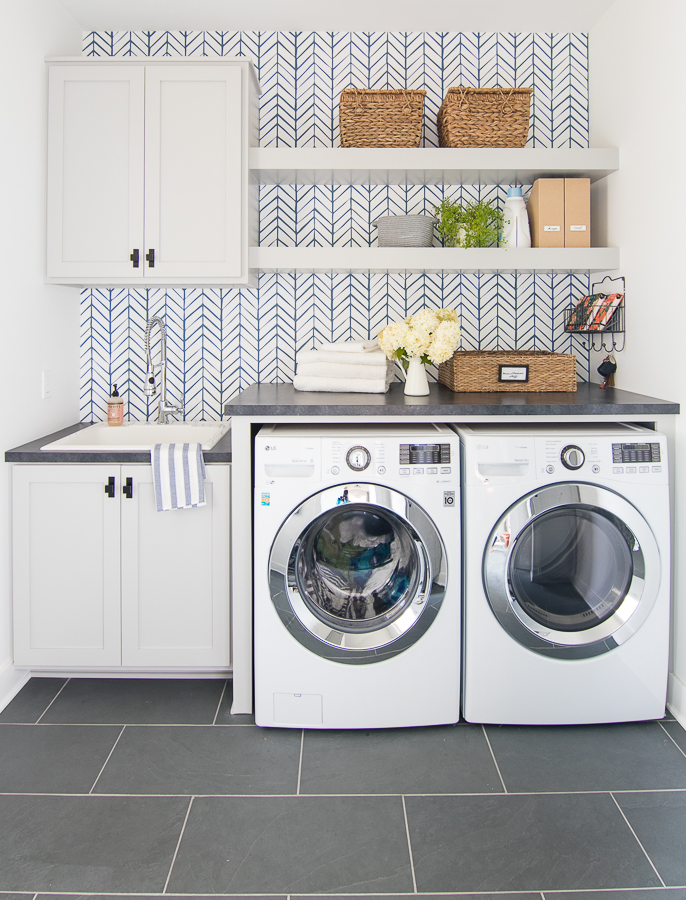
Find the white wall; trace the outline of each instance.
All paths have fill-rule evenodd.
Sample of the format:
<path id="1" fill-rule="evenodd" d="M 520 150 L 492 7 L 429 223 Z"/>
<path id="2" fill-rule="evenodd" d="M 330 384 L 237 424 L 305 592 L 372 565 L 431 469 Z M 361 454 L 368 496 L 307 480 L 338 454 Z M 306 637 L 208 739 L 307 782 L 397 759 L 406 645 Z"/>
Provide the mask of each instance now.
<path id="1" fill-rule="evenodd" d="M 627 350 L 618 355 L 617 387 L 679 402 L 686 414 L 686 355 L 680 344 L 686 322 L 683 277 L 684 240 L 686 235 L 684 188 L 686 161 L 686 80 L 683 69 L 683 43 L 686 32 L 686 4 L 681 0 L 649 4 L 642 0 L 617 0 L 590 33 L 590 145 L 620 147 L 620 170 L 594 188 L 594 243 L 621 247 L 621 272 L 626 278 Z M 675 418 L 675 441 L 677 452 L 672 473 L 675 486 L 675 563 L 673 639 L 669 703 L 677 715 L 686 723 L 686 562 L 679 561 L 679 549 L 686 534 L 686 415 Z"/>
<path id="2" fill-rule="evenodd" d="M 79 350 L 78 319 L 79 291 L 75 288 L 43 285 L 45 212 L 46 83 L 44 57 L 52 55 L 81 55 L 81 30 L 53 0 L 2 0 L 0 7 L 0 32 L 3 36 L 0 88 L 0 108 L 2 112 L 2 138 L 0 146 L 0 387 L 2 399 L 0 421 L 0 459 L 4 459 L 5 450 L 78 421 L 78 372 Z M 9 515 L 9 466 L 1 461 L 0 492 L 0 705 L 14 678 L 11 662 L 11 581 Z M 41 371 L 50 369 L 53 379 L 51 399 L 41 400 Z"/>

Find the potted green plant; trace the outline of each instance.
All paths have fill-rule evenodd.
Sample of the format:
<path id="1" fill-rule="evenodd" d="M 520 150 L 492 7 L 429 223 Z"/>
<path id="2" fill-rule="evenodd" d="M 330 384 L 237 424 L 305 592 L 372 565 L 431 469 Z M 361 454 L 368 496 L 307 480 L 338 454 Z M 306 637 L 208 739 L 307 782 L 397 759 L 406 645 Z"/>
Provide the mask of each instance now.
<path id="1" fill-rule="evenodd" d="M 435 209 L 435 214 L 438 220 L 438 230 L 445 246 L 467 248 L 497 246 L 503 231 L 503 213 L 490 201 L 472 201 L 463 206 L 459 202 L 448 197 L 443 197 L 442 201 Z"/>

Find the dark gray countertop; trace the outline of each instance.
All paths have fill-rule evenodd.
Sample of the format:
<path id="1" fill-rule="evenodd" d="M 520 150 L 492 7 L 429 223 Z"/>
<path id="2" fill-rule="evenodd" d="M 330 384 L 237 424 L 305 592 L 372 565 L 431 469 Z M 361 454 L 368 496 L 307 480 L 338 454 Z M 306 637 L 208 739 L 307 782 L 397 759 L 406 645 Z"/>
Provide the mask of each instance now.
<path id="1" fill-rule="evenodd" d="M 614 388 L 602 389 L 596 384 L 580 383 L 576 392 L 517 393 L 513 392 L 489 393 L 455 393 L 443 385 L 433 383 L 428 397 L 405 397 L 402 383 L 393 383 L 386 394 L 298 392 L 289 384 L 253 384 L 224 405 L 227 416 L 271 417 L 276 416 L 378 416 L 404 418 L 414 416 L 448 417 L 497 416 L 617 416 L 674 415 L 680 412 L 679 404 Z M 7 451 L 4 461 L 18 463 L 150 463 L 150 452 L 99 451 L 95 452 L 41 451 L 40 446 L 87 427 L 89 423 L 79 423 Z M 231 434 L 230 430 L 212 450 L 203 452 L 206 464 L 231 463 Z"/>
<path id="2" fill-rule="evenodd" d="M 377 416 L 392 417 L 431 416 L 436 418 L 462 416 L 594 416 L 671 415 L 680 413 L 679 404 L 614 388 L 601 389 L 598 384 L 580 383 L 576 392 L 539 392 L 455 393 L 442 384 L 432 384 L 427 397 L 406 397 L 403 392 L 403 383 L 392 383 L 387 394 L 299 392 L 290 384 L 253 384 L 225 404 L 226 416 Z"/>
<path id="3" fill-rule="evenodd" d="M 87 427 L 91 423 L 79 423 L 5 452 L 5 461 L 16 463 L 110 463 L 124 464 L 150 463 L 150 451 L 129 452 L 121 451 L 95 451 L 91 452 L 71 451 L 41 451 L 40 446 Z M 225 464 L 231 462 L 231 433 L 229 430 L 212 449 L 202 453 L 206 464 Z"/>

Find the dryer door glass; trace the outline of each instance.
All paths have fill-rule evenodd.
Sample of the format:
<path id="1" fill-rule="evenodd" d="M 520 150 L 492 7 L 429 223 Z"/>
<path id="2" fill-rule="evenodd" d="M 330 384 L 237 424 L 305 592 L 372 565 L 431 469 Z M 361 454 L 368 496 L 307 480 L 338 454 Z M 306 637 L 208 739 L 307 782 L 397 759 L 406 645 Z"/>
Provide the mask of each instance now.
<path id="1" fill-rule="evenodd" d="M 608 653 L 636 633 L 654 606 L 661 580 L 660 554 L 653 532 L 637 509 L 618 493 L 599 486 L 580 483 L 561 483 L 543 487 L 521 498 L 505 511 L 490 533 L 483 557 L 483 581 L 488 603 L 503 628 L 529 651 L 562 659 L 581 659 Z"/>
<path id="2" fill-rule="evenodd" d="M 370 632 L 385 627 L 400 615 L 416 595 L 424 564 L 415 542 L 403 520 L 389 510 L 363 504 L 352 504 L 327 511 L 309 525 L 301 540 L 295 566 L 297 585 L 303 600 L 318 619 L 338 629 L 353 632 Z"/>
<path id="3" fill-rule="evenodd" d="M 614 614 L 626 597 L 633 578 L 632 550 L 636 539 L 616 517 L 603 511 L 576 506 L 567 506 L 546 512 L 529 523 L 519 534 L 511 552 L 508 575 L 511 593 L 528 615 L 539 624 L 557 631 L 570 632 L 584 631 L 603 622 Z"/>

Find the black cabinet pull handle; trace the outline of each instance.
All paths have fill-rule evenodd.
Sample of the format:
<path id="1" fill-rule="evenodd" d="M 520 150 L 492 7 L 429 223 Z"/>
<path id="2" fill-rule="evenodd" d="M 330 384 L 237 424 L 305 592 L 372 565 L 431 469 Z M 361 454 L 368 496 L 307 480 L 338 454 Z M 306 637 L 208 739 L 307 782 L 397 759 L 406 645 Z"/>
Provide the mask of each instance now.
<path id="1" fill-rule="evenodd" d="M 150 268 L 154 267 L 155 261 L 155 249 L 150 249 L 146 255 L 146 259 Z"/>
<path id="2" fill-rule="evenodd" d="M 135 248 L 130 256 L 132 263 L 135 268 L 139 267 L 139 249 Z"/>
<path id="3" fill-rule="evenodd" d="M 133 477 L 127 477 L 125 486 L 123 488 L 123 495 L 129 499 L 133 498 Z"/>
<path id="4" fill-rule="evenodd" d="M 115 477 L 111 475 L 108 479 L 108 483 L 105 486 L 105 493 L 111 498 L 115 498 Z"/>

